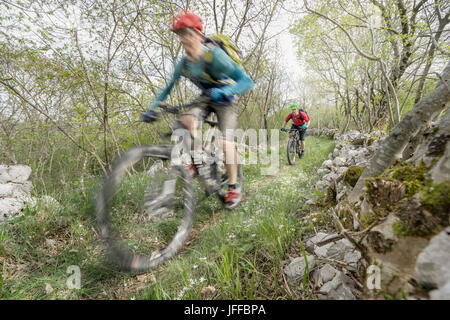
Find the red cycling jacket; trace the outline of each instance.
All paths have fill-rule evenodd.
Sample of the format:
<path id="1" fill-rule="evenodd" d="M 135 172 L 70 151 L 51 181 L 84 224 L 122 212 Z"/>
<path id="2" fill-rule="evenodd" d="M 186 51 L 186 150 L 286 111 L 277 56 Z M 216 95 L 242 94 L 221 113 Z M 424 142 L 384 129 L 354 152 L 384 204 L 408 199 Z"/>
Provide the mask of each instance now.
<path id="1" fill-rule="evenodd" d="M 286 117 L 285 121 L 288 122 L 291 118 L 294 124 L 294 125 L 299 126 L 303 125 L 305 122 L 309 122 L 310 120 L 309 116 L 303 111 L 300 111 L 298 115 L 296 117 L 292 112 Z"/>

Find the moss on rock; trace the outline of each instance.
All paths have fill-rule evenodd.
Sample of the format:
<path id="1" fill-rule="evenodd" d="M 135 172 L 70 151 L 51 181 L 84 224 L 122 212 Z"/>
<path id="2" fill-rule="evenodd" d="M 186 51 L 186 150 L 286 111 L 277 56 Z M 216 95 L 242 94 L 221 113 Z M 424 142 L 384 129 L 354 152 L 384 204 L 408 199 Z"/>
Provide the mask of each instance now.
<path id="1" fill-rule="evenodd" d="M 409 235 L 411 235 L 410 234 L 406 228 L 401 220 L 397 221 L 392 224 L 392 228 L 395 235 L 401 237 L 405 237 Z"/>
<path id="2" fill-rule="evenodd" d="M 450 206 L 450 199 L 449 195 L 450 185 L 450 181 L 445 181 L 439 184 L 431 183 L 427 184 L 422 190 L 421 199 L 420 199 L 424 208 L 430 211 L 434 215 L 438 218 L 443 226 L 447 226 L 449 222 Z"/>
<path id="3" fill-rule="evenodd" d="M 354 187 L 356 184 L 361 175 L 365 168 L 365 166 L 350 166 L 348 169 L 343 172 L 343 181 L 345 182 L 352 187 Z"/>
<path id="4" fill-rule="evenodd" d="M 395 207 L 396 215 L 400 218 L 401 222 L 397 226 L 395 231 L 400 235 L 407 236 L 413 236 L 426 237 L 437 233 L 444 227 L 449 226 L 450 198 L 447 191 L 450 190 L 450 181 L 445 181 L 438 184 L 429 182 L 421 188 L 419 193 L 413 197 L 404 199 Z"/>
<path id="5" fill-rule="evenodd" d="M 361 229 L 363 229 L 363 230 L 367 228 L 378 219 L 380 219 L 385 217 L 390 213 L 387 211 L 382 209 L 378 209 L 371 214 L 363 216 L 360 217 Z"/>
<path id="6" fill-rule="evenodd" d="M 378 134 L 374 134 L 370 136 L 367 141 L 367 145 L 370 146 L 376 141 L 377 141 L 382 137 Z"/>
<path id="7" fill-rule="evenodd" d="M 389 177 L 396 180 L 400 181 L 406 186 L 405 192 L 405 196 L 408 198 L 415 194 L 423 187 L 425 179 L 428 169 L 424 162 L 422 161 L 419 166 L 414 166 L 414 163 L 410 162 L 403 162 L 388 170 L 380 176 Z"/>

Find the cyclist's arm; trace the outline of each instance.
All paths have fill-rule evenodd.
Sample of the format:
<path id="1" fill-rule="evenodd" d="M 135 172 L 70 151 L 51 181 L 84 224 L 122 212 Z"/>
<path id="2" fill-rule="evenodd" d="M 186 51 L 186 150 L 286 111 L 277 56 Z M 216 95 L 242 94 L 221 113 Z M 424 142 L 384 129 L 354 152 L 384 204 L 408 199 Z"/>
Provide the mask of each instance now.
<path id="1" fill-rule="evenodd" d="M 285 122 L 284 122 L 282 127 L 286 127 L 285 126 L 289 121 L 292 117 L 292 115 L 293 114 L 289 113 L 285 120 Z"/>
<path id="2" fill-rule="evenodd" d="M 180 77 L 181 75 L 181 71 L 183 64 L 183 59 L 185 59 L 185 57 L 183 57 L 179 63 L 175 66 L 174 72 L 172 78 L 169 83 L 163 91 L 158 95 L 150 106 L 151 110 L 152 109 L 158 108 L 158 102 L 163 102 L 167 97 Z"/>
<path id="3" fill-rule="evenodd" d="M 243 94 L 253 88 L 253 82 L 247 74 L 243 71 L 239 67 L 223 50 L 219 48 L 215 48 L 213 53 L 214 57 L 211 66 L 211 72 L 214 77 L 219 78 L 224 75 L 229 78 L 233 79 L 237 83 L 234 85 L 229 85 L 221 88 L 227 96 Z"/>
<path id="4" fill-rule="evenodd" d="M 310 124 L 310 118 L 305 112 L 304 115 L 306 122 L 306 128 L 308 128 Z"/>

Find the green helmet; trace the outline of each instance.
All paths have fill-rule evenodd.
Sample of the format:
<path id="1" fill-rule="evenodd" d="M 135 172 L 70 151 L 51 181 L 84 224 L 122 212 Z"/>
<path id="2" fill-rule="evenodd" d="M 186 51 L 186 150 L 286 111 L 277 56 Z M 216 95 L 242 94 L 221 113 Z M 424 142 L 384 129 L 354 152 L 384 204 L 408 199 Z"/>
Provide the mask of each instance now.
<path id="1" fill-rule="evenodd" d="M 292 110 L 300 109 L 299 108 L 299 106 L 294 104 L 295 105 L 291 105 L 290 108 Z"/>

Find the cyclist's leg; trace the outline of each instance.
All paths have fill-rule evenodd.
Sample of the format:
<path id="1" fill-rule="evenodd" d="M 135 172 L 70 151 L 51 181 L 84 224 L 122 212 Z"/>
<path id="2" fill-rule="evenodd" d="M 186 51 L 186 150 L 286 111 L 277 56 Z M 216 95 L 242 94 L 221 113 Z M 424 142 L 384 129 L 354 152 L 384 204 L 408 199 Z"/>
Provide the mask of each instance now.
<path id="1" fill-rule="evenodd" d="M 303 153 L 305 150 L 305 136 L 306 130 L 302 129 L 300 129 L 299 132 L 299 137 L 301 142 L 301 146 Z"/>
<path id="2" fill-rule="evenodd" d="M 228 105 L 213 104 L 214 111 L 216 112 L 219 122 L 219 128 L 222 134 L 223 147 L 225 158 L 225 164 L 229 180 L 228 192 L 225 197 L 225 208 L 231 210 L 238 206 L 241 201 L 243 196 L 242 174 L 239 170 L 238 157 L 234 142 L 234 130 L 236 129 L 238 120 L 238 105 L 236 100 Z"/>
<path id="3" fill-rule="evenodd" d="M 198 136 L 199 129 L 201 126 L 201 124 L 211 111 L 208 107 L 207 101 L 204 97 L 200 96 L 191 103 L 191 108 L 184 112 L 180 119 L 181 123 L 189 130 L 193 138 L 196 139 Z M 197 145 L 194 144 L 194 140 L 191 140 L 191 146 L 192 150 L 197 149 L 199 152 L 201 148 L 201 142 Z"/>
<path id="4" fill-rule="evenodd" d="M 211 105 L 217 115 L 219 124 L 219 128 L 221 132 L 222 136 L 222 142 L 225 158 L 225 164 L 227 172 L 229 176 L 229 184 L 234 186 L 237 182 L 237 168 L 238 162 L 237 157 L 237 153 L 234 142 L 234 130 L 236 129 L 238 120 L 238 105 L 236 100 L 231 103 L 232 104 L 227 105 L 212 103 Z"/>

